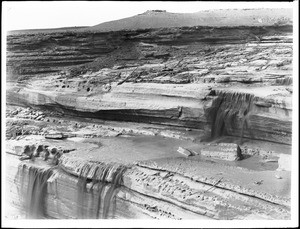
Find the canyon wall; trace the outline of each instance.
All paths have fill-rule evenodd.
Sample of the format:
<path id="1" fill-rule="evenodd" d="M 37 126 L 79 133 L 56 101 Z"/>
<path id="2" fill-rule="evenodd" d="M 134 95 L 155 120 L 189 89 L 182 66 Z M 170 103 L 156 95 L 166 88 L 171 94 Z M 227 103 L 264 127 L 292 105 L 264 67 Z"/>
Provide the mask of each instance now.
<path id="1" fill-rule="evenodd" d="M 185 28 L 173 28 L 162 30 L 123 31 L 107 33 L 61 33 L 13 35 L 8 37 L 8 71 L 12 78 L 19 78 L 27 86 L 7 91 L 7 102 L 14 104 L 21 103 L 34 106 L 56 109 L 69 114 L 104 119 L 141 122 L 170 125 L 207 130 L 212 137 L 225 134 L 290 144 L 291 140 L 292 88 L 292 28 L 288 26 L 270 26 L 268 27 L 206 28 L 199 27 Z M 39 73 L 49 71 L 54 73 L 41 78 Z M 217 124 L 220 130 L 213 130 Z M 78 62 L 87 64 L 77 66 Z"/>
<path id="2" fill-rule="evenodd" d="M 7 89 L 6 93 L 7 113 L 7 191 L 11 196 L 6 200 L 19 211 L 20 218 L 141 218 L 176 219 L 291 219 L 290 171 L 279 164 L 290 154 L 292 133 L 293 57 L 292 25 L 267 25 L 263 26 L 215 27 L 189 27 L 106 32 L 80 30 L 76 31 L 52 31 L 37 33 L 15 33 L 7 36 Z M 232 143 L 222 142 L 225 137 L 231 138 Z"/>

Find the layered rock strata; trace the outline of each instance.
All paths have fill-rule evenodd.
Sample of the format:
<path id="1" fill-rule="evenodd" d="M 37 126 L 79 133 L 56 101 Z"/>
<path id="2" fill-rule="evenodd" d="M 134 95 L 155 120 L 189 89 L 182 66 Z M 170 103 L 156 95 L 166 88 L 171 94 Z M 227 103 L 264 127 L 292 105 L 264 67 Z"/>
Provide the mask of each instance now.
<path id="1" fill-rule="evenodd" d="M 21 127 L 25 134 L 9 135 L 6 142 L 8 178 L 7 197 L 8 203 L 13 206 L 13 212 L 20 218 L 28 217 L 41 218 L 122 218 L 201 219 L 290 219 L 290 171 L 285 171 L 280 163 L 280 152 L 288 153 L 290 148 L 283 149 L 281 145 L 274 146 L 275 151 L 269 152 L 270 146 L 266 146 L 257 151 L 250 145 L 241 145 L 240 162 L 231 162 L 226 159 L 232 158 L 232 152 L 223 148 L 232 148 L 234 144 L 200 143 L 195 139 L 191 142 L 193 134 L 187 131 L 190 137 L 184 136 L 183 132 L 169 131 L 173 134 L 166 135 L 163 129 L 155 129 L 155 126 L 142 126 L 132 131 L 128 130 L 121 124 L 121 128 L 108 123 L 96 124 L 92 122 L 73 121 L 63 117 L 49 117 L 46 113 L 29 109 L 13 108 L 8 113 L 10 122 L 17 128 Z M 64 139 L 46 138 L 47 133 L 56 133 L 65 129 L 64 135 L 69 136 Z M 194 156 L 187 157 L 177 152 L 179 146 L 194 152 Z M 17 160 L 31 153 L 34 156 L 20 162 Z M 29 131 L 32 124 L 37 128 L 35 133 Z M 46 158 L 43 153 L 46 149 L 51 155 Z M 115 179 L 120 186 L 111 186 Z M 42 186 L 33 184 L 46 184 L 47 191 Z M 53 159 L 58 152 L 57 164 Z M 35 203 L 45 203 L 41 207 Z M 43 120 L 36 120 L 41 115 Z M 120 168 L 125 169 L 119 174 Z M 249 169 L 251 162 L 254 166 Z M 261 169 L 257 166 L 262 163 Z"/>
<path id="2" fill-rule="evenodd" d="M 202 46 L 198 53 L 203 52 L 203 59 L 209 58 L 209 54 L 223 55 L 220 51 L 226 49 L 231 44 L 259 43 L 263 46 L 267 46 L 273 43 L 278 44 L 282 43 L 285 45 L 292 42 L 292 25 L 281 25 L 283 26 L 247 27 L 190 27 L 158 29 L 149 29 L 133 31 L 98 32 L 94 31 L 58 32 L 57 31 L 44 33 L 12 34 L 7 36 L 7 67 L 8 77 L 15 79 L 16 75 L 27 76 L 31 76 L 37 74 L 53 73 L 58 72 L 68 67 L 90 63 L 89 68 L 85 69 L 83 65 L 82 68 L 71 72 L 74 74 L 113 66 L 113 63 L 121 63 L 141 61 L 150 61 L 154 59 L 163 59 L 175 56 L 187 45 L 200 45 Z M 211 48 L 222 44 L 221 50 L 217 52 L 211 49 Z M 257 56 L 254 65 L 257 65 L 260 60 L 263 64 L 267 64 Z M 198 50 L 188 48 L 185 51 L 192 53 Z M 137 45 L 141 42 L 151 45 Z M 240 54 L 240 60 L 244 59 L 242 56 L 246 53 Z M 281 55 L 287 52 L 279 51 Z M 276 50 L 274 54 L 278 54 Z"/>
<path id="3" fill-rule="evenodd" d="M 191 84 L 178 86 L 163 84 L 165 85 L 123 83 L 125 84 L 113 87 L 108 93 L 102 93 L 91 95 L 83 95 L 71 93 L 62 95 L 60 92 L 52 91 L 45 92 L 42 88 L 36 90 L 33 88 L 21 88 L 16 92 L 12 91 L 8 92 L 7 101 L 13 104 L 41 107 L 45 109 L 50 108 L 68 114 L 84 117 L 97 118 L 107 120 L 130 121 L 169 125 L 199 129 L 207 131 L 208 136 L 217 137 L 225 134 L 230 135 L 259 139 L 290 144 L 291 140 L 291 126 L 292 122 L 291 117 L 292 112 L 291 95 L 284 87 L 280 86 L 273 87 L 267 90 L 261 87 L 257 88 L 245 89 L 240 93 L 237 88 L 234 93 L 232 89 L 214 90 L 214 85 Z"/>
<path id="4" fill-rule="evenodd" d="M 18 109 L 7 110 L 6 151 L 7 160 L 8 202 L 17 211 L 20 218 L 134 218 L 203 219 L 291 219 L 290 207 L 291 201 L 289 156 L 281 156 L 291 154 L 293 77 L 292 72 L 292 26 L 280 26 L 219 28 L 207 27 L 176 28 L 110 32 L 104 33 L 90 31 L 14 34 L 7 37 L 7 67 L 8 73 L 7 94 L 7 105 L 15 105 Z M 181 154 L 177 149 L 184 149 L 192 153 L 188 156 Z M 253 146 L 266 146 L 256 150 Z"/>
<path id="5" fill-rule="evenodd" d="M 83 48 L 83 38 L 88 44 L 91 35 L 95 41 L 90 44 L 97 45 L 100 38 L 123 47 L 119 49 L 103 51 L 89 47 L 89 52 L 95 52 L 95 56 L 110 53 L 112 58 L 100 57 L 91 64 L 73 68 L 67 71 L 41 78 L 35 77 L 13 86 L 7 92 L 7 101 L 11 104 L 20 104 L 55 109 L 73 115 L 121 121 L 133 121 L 177 126 L 206 130 L 209 137 L 217 137 L 224 134 L 291 144 L 292 84 L 292 43 L 290 26 L 271 26 L 263 29 L 258 27 L 216 28 L 212 30 L 205 28 L 179 28 L 169 29 L 182 33 L 179 37 L 164 41 L 161 37 L 165 30 L 128 31 L 125 39 L 122 32 L 98 34 L 81 33 L 69 34 L 60 33 L 58 37 L 52 38 L 57 33 L 50 33 L 46 36 L 37 34 L 28 35 L 15 35 L 8 37 L 8 68 L 17 69 L 16 65 L 10 67 L 14 60 L 9 57 L 22 50 L 28 54 L 33 48 L 38 50 L 42 47 L 36 40 L 40 35 L 45 40 L 44 48 L 59 47 L 63 44 L 67 47 Z M 36 68 L 26 58 L 24 64 L 34 71 Z M 37 55 L 35 63 L 42 67 L 43 58 Z M 16 39 L 22 39 L 26 36 L 29 42 L 17 42 Z M 213 40 L 216 35 L 220 42 Z M 73 42 L 81 42 L 80 47 Z M 20 57 L 16 57 L 21 65 Z M 53 55 L 60 54 L 57 50 Z M 55 43 L 52 39 L 59 39 Z M 71 39 L 66 43 L 64 39 Z M 232 40 L 239 41 L 232 44 Z M 109 40 L 107 36 L 112 36 Z M 53 67 L 57 66 L 54 62 Z"/>
<path id="6" fill-rule="evenodd" d="M 289 181 L 290 171 L 257 171 L 218 162 L 202 156 L 189 159 L 181 156 L 170 156 L 175 153 L 170 152 L 169 157 L 165 158 L 139 161 L 133 162 L 122 143 L 124 157 L 122 165 L 114 158 L 106 157 L 112 152 L 105 144 L 99 159 L 99 153 L 91 153 L 79 151 L 64 154 L 60 159 L 59 167 L 51 167 L 47 161 L 43 162 L 38 158 L 33 162 L 24 162 L 19 165 L 19 171 L 14 180 L 17 187 L 21 187 L 14 195 L 20 195 L 15 201 L 21 210 L 28 210 L 33 209 L 34 216 L 50 218 L 125 218 L 129 217 L 136 218 L 207 219 L 290 219 L 290 202 Z M 42 186 L 30 186 L 37 178 L 41 182 L 46 182 L 47 190 L 42 191 L 43 195 L 39 196 Z M 43 213 L 34 203 L 45 203 Z M 128 210 L 124 212 L 125 206 L 130 206 Z M 111 186 L 118 183 L 122 186 Z M 12 193 L 14 185 L 9 189 Z M 130 146 L 128 150 L 135 150 Z M 235 176 L 238 169 L 239 176 Z M 136 153 L 143 154 L 142 150 Z M 32 188 L 36 192 L 30 192 Z M 67 142 L 62 144 L 71 145 Z M 88 145 L 84 146 L 87 150 Z"/>

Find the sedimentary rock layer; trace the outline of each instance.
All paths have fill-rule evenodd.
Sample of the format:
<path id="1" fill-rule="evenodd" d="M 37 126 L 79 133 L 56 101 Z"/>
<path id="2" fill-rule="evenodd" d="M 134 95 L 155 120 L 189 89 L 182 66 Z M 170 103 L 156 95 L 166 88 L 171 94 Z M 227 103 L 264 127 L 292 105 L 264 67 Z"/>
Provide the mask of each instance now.
<path id="1" fill-rule="evenodd" d="M 202 143 L 166 137 L 157 130 L 152 129 L 152 136 L 135 136 L 109 126 L 95 124 L 91 121 L 85 122 L 70 120 L 64 117 L 56 121 L 59 125 L 54 122 L 48 122 L 48 118 L 45 113 L 31 109 L 18 109 L 11 112 L 9 122 L 25 131 L 29 131 L 34 122 L 37 128 L 23 136 L 8 135 L 7 145 L 6 149 L 8 162 L 7 179 L 9 184 L 7 188 L 8 201 L 20 217 L 25 217 L 27 213 L 31 213 L 27 217 L 51 218 L 125 218 L 196 219 L 290 219 L 290 171 L 285 171 L 284 164 L 280 164 L 280 171 L 276 171 L 276 167 L 279 153 L 283 152 L 279 144 L 274 153 L 264 151 L 255 152 L 257 159 L 251 154 L 251 148 L 242 147 L 239 153 L 241 161 L 227 161 L 234 156 L 230 149 L 237 144 Z M 54 129 L 69 131 L 74 134 L 63 133 L 67 138 L 58 139 L 46 138 L 47 134 L 42 137 L 41 133 L 52 133 Z M 53 163 L 53 157 L 44 157 L 43 153 L 46 148 L 53 155 L 52 150 L 59 154 L 58 163 Z M 196 153 L 188 157 L 177 152 L 179 146 Z M 252 158 L 257 161 L 252 170 L 248 168 Z M 34 155 L 20 162 L 24 155 Z M 43 208 L 36 202 L 45 203 Z M 258 168 L 258 163 L 267 165 Z M 42 115 L 42 120 L 36 120 Z M 108 128 L 113 133 L 107 133 Z M 275 166 L 270 166 L 271 161 Z M 213 151 L 210 155 L 209 150 Z"/>
<path id="2" fill-rule="evenodd" d="M 138 31 L 121 31 L 106 33 L 79 32 L 75 33 L 68 32 L 40 34 L 22 34 L 8 36 L 8 72 L 17 72 L 20 68 L 31 73 L 13 73 L 13 78 L 22 75 L 32 76 L 18 85 L 8 86 L 7 98 L 8 104 L 19 104 L 54 109 L 63 113 L 84 117 L 89 117 L 107 120 L 130 121 L 158 124 L 200 129 L 206 131 L 208 137 L 215 138 L 224 135 L 228 135 L 291 144 L 292 92 L 292 26 L 284 26 L 213 28 L 203 27 L 156 29 L 150 29 Z M 91 63 L 78 66 L 60 72 L 60 66 L 68 66 L 73 57 L 84 59 L 86 57 L 91 59 Z M 34 77 L 39 68 L 43 68 L 44 62 L 58 73 Z M 54 63 L 48 55 L 49 52 L 53 55 Z M 43 49 L 46 56 L 40 54 Z M 180 35 L 174 37 L 175 32 Z"/>
<path id="3" fill-rule="evenodd" d="M 212 27 L 191 27 L 177 28 L 155 29 L 148 29 L 132 31 L 98 32 L 85 31 L 67 32 L 56 32 L 20 34 L 12 34 L 7 37 L 7 67 L 8 77 L 15 79 L 19 75 L 24 75 L 31 76 L 37 74 L 51 73 L 58 72 L 68 67 L 95 62 L 87 69 L 89 70 L 112 66 L 116 62 L 126 62 L 134 60 L 135 62 L 139 59 L 150 60 L 154 58 L 161 59 L 176 55 L 179 51 L 166 49 L 162 46 L 181 46 L 199 43 L 203 46 L 214 46 L 220 44 L 226 45 L 231 44 L 244 44 L 248 42 L 260 42 L 264 44 L 277 43 L 289 43 L 293 40 L 285 34 L 292 34 L 292 26 L 288 25 L 282 26 L 250 27 L 232 27 L 234 28 L 222 27 L 218 28 Z M 145 46 L 141 49 L 137 44 L 140 42 L 154 44 L 154 46 Z M 72 74 L 77 74 L 83 71 L 88 71 L 83 68 L 72 72 Z M 206 55 L 211 51 L 207 50 Z"/>
<path id="4" fill-rule="evenodd" d="M 70 176 L 67 172 L 65 165 L 63 170 L 30 163 L 24 163 L 19 166 L 19 172 L 14 185 L 20 186 L 18 200 L 20 210 L 26 210 L 40 217 L 63 218 L 126 218 L 129 214 L 134 218 L 153 218 L 190 219 L 194 218 L 203 219 L 290 219 L 290 200 L 289 191 L 286 186 L 280 185 L 277 190 L 269 184 L 282 183 L 288 178 L 290 172 L 275 172 L 284 178 L 279 180 L 275 177 L 273 171 L 265 172 L 257 172 L 241 168 L 239 179 L 233 176 L 237 169 L 230 166 L 215 165 L 209 161 L 193 161 L 182 158 L 174 164 L 170 159 L 154 162 L 142 162 L 137 165 L 129 167 L 121 177 L 123 186 L 113 188 L 114 176 L 118 174 L 118 164 L 108 164 L 95 162 L 87 164 L 83 162 L 73 166 L 78 169 L 78 177 Z M 44 190 L 43 195 L 39 195 L 44 187 L 37 182 L 45 182 L 48 191 Z M 35 205 L 36 201 L 44 204 L 43 212 Z M 257 186 L 254 181 L 262 179 L 263 183 Z M 123 211 L 125 206 L 130 206 L 126 215 Z M 201 163 L 200 167 L 191 166 L 191 163 Z M 103 174 L 109 179 L 101 181 Z M 215 175 L 211 178 L 212 170 Z M 30 192 L 31 188 L 37 192 Z M 82 171 L 88 168 L 87 173 Z M 65 163 L 63 158 L 61 163 Z"/>
<path id="5" fill-rule="evenodd" d="M 280 155 L 284 146 L 290 154 L 292 127 L 292 96 L 293 92 L 292 59 L 292 25 L 268 25 L 247 27 L 192 27 L 109 32 L 85 31 L 70 32 L 58 31 L 43 33 L 12 34 L 7 37 L 7 104 L 31 108 L 7 111 L 7 132 L 8 183 L 7 192 L 11 194 L 7 201 L 19 211 L 19 215 L 37 218 L 128 218 L 209 219 L 290 219 L 291 202 L 289 157 Z M 259 153 L 243 144 L 249 139 L 253 141 L 259 140 L 265 144 L 273 144 L 266 150 Z M 225 137 L 232 138 L 234 143 L 241 144 L 216 143 Z M 199 141 L 215 140 L 211 145 Z M 110 121 L 123 122 L 109 126 Z M 278 146 L 275 153 L 269 152 Z"/>
<path id="6" fill-rule="evenodd" d="M 208 136 L 215 137 L 223 135 L 229 135 L 249 137 L 255 139 L 259 139 L 290 144 L 291 138 L 291 101 L 290 93 L 280 86 L 269 89 L 257 88 L 242 92 L 233 92 L 226 89 L 215 92 L 212 86 L 197 84 L 182 85 L 178 86 L 172 85 L 136 84 L 126 83 L 121 85 L 113 87 L 108 93 L 90 96 L 82 96 L 71 93 L 62 95 L 58 92 L 49 92 L 27 88 L 19 89 L 18 92 L 9 91 L 7 95 L 7 102 L 14 104 L 21 104 L 46 108 L 56 109 L 68 114 L 85 117 L 113 120 L 141 122 L 179 126 L 205 130 Z M 281 98 L 275 99 L 279 90 L 282 90 L 281 94 L 290 97 Z M 266 91 L 263 96 L 259 95 L 262 90 Z M 268 106 L 260 105 L 263 104 L 269 104 Z"/>

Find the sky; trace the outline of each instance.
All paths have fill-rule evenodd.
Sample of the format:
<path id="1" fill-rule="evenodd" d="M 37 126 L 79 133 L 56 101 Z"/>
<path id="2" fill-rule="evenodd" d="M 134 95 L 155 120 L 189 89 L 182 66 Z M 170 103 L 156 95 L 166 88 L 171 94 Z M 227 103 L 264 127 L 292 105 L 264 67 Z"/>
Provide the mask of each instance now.
<path id="1" fill-rule="evenodd" d="M 18 2 L 8 1 L 6 2 L 2 2 L 2 25 L 6 31 L 13 30 L 28 29 L 51 28 L 78 26 L 91 26 L 99 24 L 103 22 L 129 17 L 142 13 L 148 10 L 167 10 L 168 12 L 179 13 L 191 13 L 211 9 L 245 8 L 290 8 L 292 3 L 282 2 L 230 2 L 216 2 L 186 1 L 182 2 L 174 1 L 153 1 L 155 2 L 147 1 L 130 1 L 58 1 L 20 1 Z"/>

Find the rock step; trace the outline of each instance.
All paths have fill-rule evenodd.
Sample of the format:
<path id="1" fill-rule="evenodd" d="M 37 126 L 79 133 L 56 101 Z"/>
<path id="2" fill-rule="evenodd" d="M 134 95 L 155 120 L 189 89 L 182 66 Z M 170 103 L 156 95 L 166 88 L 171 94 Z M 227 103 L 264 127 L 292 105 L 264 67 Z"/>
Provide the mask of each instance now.
<path id="1" fill-rule="evenodd" d="M 177 218 L 188 219 L 192 218 L 205 219 L 245 219 L 253 217 L 264 219 L 289 219 L 290 215 L 288 207 L 280 205 L 249 195 L 245 195 L 219 185 L 220 184 L 227 181 L 226 175 L 216 175 L 213 183 L 202 182 L 171 172 L 135 166 L 125 172 L 123 175 L 124 186 L 116 194 L 115 198 L 109 204 L 110 208 L 107 217 L 110 218 L 119 216 L 113 216 L 125 208 L 119 204 L 124 202 L 131 207 L 128 209 L 139 209 L 146 215 L 156 218 Z M 104 183 L 99 186 L 92 180 L 85 180 L 84 186 L 85 188 L 82 192 L 79 185 L 80 178 L 72 176 L 58 169 L 53 168 L 49 177 L 47 175 L 47 191 L 43 196 L 46 206 L 44 215 L 60 219 L 77 218 L 102 218 L 102 214 L 108 203 L 104 203 L 104 207 L 98 210 L 97 203 L 99 196 L 105 201 L 106 195 L 111 187 L 111 183 Z M 19 181 L 13 185 L 21 185 L 21 181 L 25 184 L 31 179 L 30 171 L 35 169 L 38 171 L 46 171 L 50 168 L 32 163 L 28 164 L 23 163 L 20 168 L 22 167 L 22 173 Z M 104 193 L 100 195 L 99 190 L 102 186 Z M 120 214 L 119 217 L 124 217 L 124 214 Z M 115 207 L 116 211 L 112 212 Z M 22 190 L 26 190 L 26 186 Z"/>
<path id="2" fill-rule="evenodd" d="M 154 84 L 140 83 L 126 83 L 111 89 L 107 94 L 95 94 L 94 96 L 67 94 L 51 91 L 47 92 L 39 90 L 29 89 L 22 89 L 17 92 L 7 91 L 7 102 L 10 104 L 18 104 L 33 105 L 51 109 L 57 109 L 61 110 L 65 113 L 79 116 L 109 120 L 142 122 L 147 123 L 178 126 L 183 127 L 201 129 L 207 131 L 207 135 L 215 137 L 226 135 L 264 140 L 287 144 L 291 144 L 291 117 L 292 113 L 291 104 L 291 94 L 282 87 L 262 88 L 248 89 L 244 92 L 240 92 L 242 89 L 219 89 L 215 90 L 201 84 L 183 85 L 179 87 L 169 84 L 161 85 L 154 89 Z M 188 94 L 189 90 L 193 93 Z"/>

